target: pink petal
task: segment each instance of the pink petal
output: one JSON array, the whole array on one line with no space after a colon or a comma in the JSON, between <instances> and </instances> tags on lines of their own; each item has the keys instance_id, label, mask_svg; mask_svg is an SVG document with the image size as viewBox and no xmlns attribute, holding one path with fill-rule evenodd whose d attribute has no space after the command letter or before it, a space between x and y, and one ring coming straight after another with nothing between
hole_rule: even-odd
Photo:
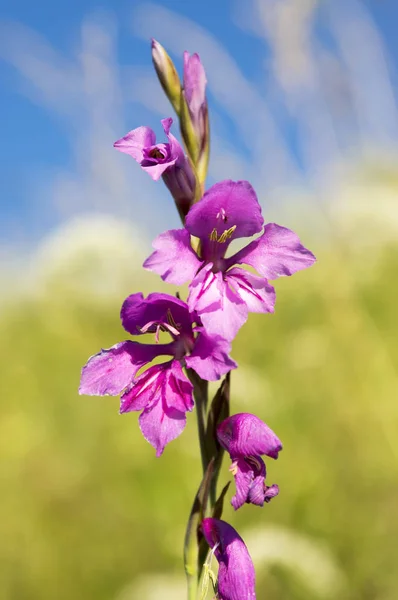
<instances>
[{"instance_id":1,"label":"pink petal","mask_svg":"<svg viewBox=\"0 0 398 600\"><path fill-rule=\"evenodd\" d=\"M211 518L205 518L202 522L202 531L207 542L214 551L215 556L219 563L218 582L218 592L220 600L256 600L255 585L255 573L254 566L246 546L244 542L234 528L224 521Z\"/></svg>"},{"instance_id":2,"label":"pink petal","mask_svg":"<svg viewBox=\"0 0 398 600\"><path fill-rule=\"evenodd\" d=\"M260 419L256 416L250 413L239 413L226 418L217 428L217 437L220 443L229 453L233 458L266 455L277 460L279 451L282 451L282 443L273 431Z\"/></svg>"},{"instance_id":3,"label":"pink petal","mask_svg":"<svg viewBox=\"0 0 398 600\"><path fill-rule=\"evenodd\" d=\"M190 356L187 356L185 360L188 367L193 369L203 379L210 381L214 381L218 380L232 369L236 369L237 365L229 356L231 347L229 342L219 336L209 336L203 329L197 339Z\"/></svg>"},{"instance_id":4,"label":"pink petal","mask_svg":"<svg viewBox=\"0 0 398 600\"><path fill-rule=\"evenodd\" d=\"M239 329L247 319L248 311L246 304L239 295L233 292L224 280L221 272L215 273L211 273L211 265L206 267L197 275L190 286L190 293L188 299L188 304L191 310L195 309L198 313L205 328L208 334L218 334L223 338L227 340L232 340Z\"/></svg>"},{"instance_id":5,"label":"pink petal","mask_svg":"<svg viewBox=\"0 0 398 600\"><path fill-rule=\"evenodd\" d=\"M230 265L243 263L254 267L260 274L268 279L275 279L282 276L289 276L300 270L310 267L316 260L315 256L301 244L299 237L291 230L280 226L274 223L270 223L265 226L263 235L248 245L227 261Z\"/></svg>"},{"instance_id":6,"label":"pink petal","mask_svg":"<svg viewBox=\"0 0 398 600\"><path fill-rule=\"evenodd\" d=\"M264 313L273 313L275 302L275 289L263 277L259 277L251 273L240 268L232 268L225 275L226 279L230 285L235 291L246 305L249 312Z\"/></svg>"},{"instance_id":7,"label":"pink petal","mask_svg":"<svg viewBox=\"0 0 398 600\"><path fill-rule=\"evenodd\" d=\"M193 279L201 264L201 263L191 246L189 232L185 229L179 229L175 230L170 230L160 235L154 240L153 245L155 250L143 264L144 268L159 274L163 280L176 285L180 285Z\"/></svg>"},{"instance_id":8,"label":"pink petal","mask_svg":"<svg viewBox=\"0 0 398 600\"><path fill-rule=\"evenodd\" d=\"M193 205L186 218L186 226L191 234L207 242L215 229L219 238L225 231L232 230L227 241L242 237L249 237L261 231L263 224L263 219L260 206L255 191L249 182L225 180L215 184L206 192L200 201Z\"/></svg>"},{"instance_id":9,"label":"pink petal","mask_svg":"<svg viewBox=\"0 0 398 600\"><path fill-rule=\"evenodd\" d=\"M153 359L154 350L153 346L144 346L138 343L130 341L126 341L117 344L106 350L102 350L97 354L91 357L82 370L79 393L89 395L117 395L129 385L136 373L143 364Z\"/></svg>"},{"instance_id":10,"label":"pink petal","mask_svg":"<svg viewBox=\"0 0 398 600\"><path fill-rule=\"evenodd\" d=\"M114 143L115 148L124 153L131 155L137 162L141 162L143 158L142 149L156 144L156 135L150 127L142 126L131 131L125 136Z\"/></svg>"}]
</instances>

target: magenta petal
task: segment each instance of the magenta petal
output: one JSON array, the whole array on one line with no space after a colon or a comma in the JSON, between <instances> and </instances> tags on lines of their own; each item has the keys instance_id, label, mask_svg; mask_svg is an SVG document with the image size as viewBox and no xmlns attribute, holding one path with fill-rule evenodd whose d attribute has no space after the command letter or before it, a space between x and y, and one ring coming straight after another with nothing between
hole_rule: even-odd
<instances>
[{"instance_id":1,"label":"magenta petal","mask_svg":"<svg viewBox=\"0 0 398 600\"><path fill-rule=\"evenodd\" d=\"M167 405L169 408L173 408L180 411L192 411L194 406L193 397L193 386L185 374L178 360L174 360L167 372L167 380L166 382L168 387L167 394Z\"/></svg>"},{"instance_id":2,"label":"magenta petal","mask_svg":"<svg viewBox=\"0 0 398 600\"><path fill-rule=\"evenodd\" d=\"M239 508L245 503L251 503L260 506L264 506L265 496L265 491L264 482L266 474L265 464L260 456L240 458L234 460L230 469L233 472L236 486L236 495L232 498L231 503L235 510Z\"/></svg>"},{"instance_id":3,"label":"magenta petal","mask_svg":"<svg viewBox=\"0 0 398 600\"><path fill-rule=\"evenodd\" d=\"M159 387L162 386L165 376L165 364L154 365L148 369L137 378L121 397L120 412L122 414L129 412L142 410L151 403Z\"/></svg>"},{"instance_id":4,"label":"magenta petal","mask_svg":"<svg viewBox=\"0 0 398 600\"><path fill-rule=\"evenodd\" d=\"M249 413L238 413L224 420L217 428L217 436L220 443L229 453L233 457L243 457L265 455L275 459L278 458L278 454L282 449L282 444L274 432L260 419L254 415Z\"/></svg>"},{"instance_id":5,"label":"magenta petal","mask_svg":"<svg viewBox=\"0 0 398 600\"><path fill-rule=\"evenodd\" d=\"M217 306L219 303L219 289L222 284L222 274L220 273L215 274L212 270L213 266L211 262L203 266L193 278L193 279L189 286L189 295L187 301L190 310L192 311L196 310L197 305L204 309L208 305L212 305Z\"/></svg>"},{"instance_id":6,"label":"magenta petal","mask_svg":"<svg viewBox=\"0 0 398 600\"><path fill-rule=\"evenodd\" d=\"M204 241L208 244L211 234L215 229L218 239L225 232L229 230L228 241L242 237L249 237L261 231L263 224L263 219L255 191L247 181L237 181L225 180L214 185L206 192L200 201L193 205L186 218L186 226L190 233Z\"/></svg>"},{"instance_id":7,"label":"magenta petal","mask_svg":"<svg viewBox=\"0 0 398 600\"><path fill-rule=\"evenodd\" d=\"M201 263L191 246L189 232L185 229L179 229L175 230L170 230L160 235L154 240L153 245L155 250L143 264L144 268L159 274L163 280L176 285L180 285L193 279L201 264Z\"/></svg>"},{"instance_id":8,"label":"magenta petal","mask_svg":"<svg viewBox=\"0 0 398 600\"><path fill-rule=\"evenodd\" d=\"M178 411L174 408L170 408L166 405L164 395L160 392L160 398L150 406L143 411L139 418L139 425L142 433L146 440L155 448L157 457L161 456L166 445L178 437L182 432L186 425L186 418L185 413Z\"/></svg>"},{"instance_id":9,"label":"magenta petal","mask_svg":"<svg viewBox=\"0 0 398 600\"><path fill-rule=\"evenodd\" d=\"M257 276L240 268L232 268L226 273L225 277L230 286L232 287L246 305L249 312L264 313L273 313L275 304L275 290L273 286L268 283L266 279Z\"/></svg>"},{"instance_id":10,"label":"magenta petal","mask_svg":"<svg viewBox=\"0 0 398 600\"><path fill-rule=\"evenodd\" d=\"M142 294L131 294L124 302L121 309L121 318L123 326L127 331L133 335L137 335L142 334L142 328L145 328L144 332L155 333L159 324L165 323L178 325L178 332L183 333L192 334L192 317L189 312L187 304L181 300L168 294L158 293L151 293L145 300ZM164 354L173 354L173 351L168 348L168 345L164 345ZM148 328L144 327L149 323L154 323ZM162 354L160 345L159 351L159 355Z\"/></svg>"},{"instance_id":11,"label":"magenta petal","mask_svg":"<svg viewBox=\"0 0 398 600\"><path fill-rule=\"evenodd\" d=\"M289 276L300 270L310 267L316 260L315 256L301 244L299 237L291 230L280 226L274 223L270 223L265 226L263 235L251 243L229 259L230 264L244 263L253 267L263 276L271 280L283 276Z\"/></svg>"},{"instance_id":12,"label":"magenta petal","mask_svg":"<svg viewBox=\"0 0 398 600\"><path fill-rule=\"evenodd\" d=\"M247 502L262 507L265 502L269 502L274 495L278 495L272 492L266 496L266 490L268 489L264 482L266 474L265 464L260 457L249 457L245 460L252 464L253 472L253 480L249 490Z\"/></svg>"},{"instance_id":13,"label":"magenta petal","mask_svg":"<svg viewBox=\"0 0 398 600\"><path fill-rule=\"evenodd\" d=\"M268 503L269 501L270 503L271 499L279 494L279 486L275 484L274 484L270 486L265 486L265 490L264 501Z\"/></svg>"},{"instance_id":14,"label":"magenta petal","mask_svg":"<svg viewBox=\"0 0 398 600\"><path fill-rule=\"evenodd\" d=\"M248 313L248 309L245 302L241 299L239 295L232 290L223 278L223 274L220 272L214 274L211 270L211 265L208 265L199 272L190 285L190 293L188 299L188 304L191 310L196 310L200 317L204 327L209 335L217 334L227 340L232 340L239 329L247 319Z\"/></svg>"},{"instance_id":15,"label":"magenta petal","mask_svg":"<svg viewBox=\"0 0 398 600\"><path fill-rule=\"evenodd\" d=\"M210 381L214 381L218 380L232 369L236 369L237 365L229 356L231 346L229 342L219 336L209 336L203 329L195 341L195 345L189 357L188 355L185 360L188 367L193 369L203 379Z\"/></svg>"},{"instance_id":16,"label":"magenta petal","mask_svg":"<svg viewBox=\"0 0 398 600\"><path fill-rule=\"evenodd\" d=\"M176 157L175 157L166 162L154 164L141 164L142 169L148 173L154 181L158 181L160 178L168 168L174 165L177 159Z\"/></svg>"},{"instance_id":17,"label":"magenta petal","mask_svg":"<svg viewBox=\"0 0 398 600\"><path fill-rule=\"evenodd\" d=\"M153 365L138 377L122 396L120 410L121 414L128 412L141 410L147 407L157 399L159 394L163 391L167 392L167 405L181 412L191 411L194 405L192 396L193 386L184 373L178 361L174 360L166 363Z\"/></svg>"},{"instance_id":18,"label":"magenta petal","mask_svg":"<svg viewBox=\"0 0 398 600\"><path fill-rule=\"evenodd\" d=\"M131 131L125 136L114 143L115 148L124 153L131 155L137 162L141 162L143 158L143 148L153 146L156 142L156 135L150 127L142 126Z\"/></svg>"},{"instance_id":19,"label":"magenta petal","mask_svg":"<svg viewBox=\"0 0 398 600\"><path fill-rule=\"evenodd\" d=\"M152 385L152 393L145 396L149 401L139 419L140 428L145 438L156 450L156 456L160 456L163 452L166 444L173 440L181 434L186 424L185 412L192 409L193 405L192 394L192 386L183 373L177 360L168 365L156 365L152 368L154 374L156 366L158 370L158 376Z\"/></svg>"},{"instance_id":20,"label":"magenta petal","mask_svg":"<svg viewBox=\"0 0 398 600\"><path fill-rule=\"evenodd\" d=\"M218 595L220 600L256 600L255 587L255 573L254 566L246 546L244 542L234 528L224 521L212 518L205 518L202 522L202 530L205 538L210 547L214 549L214 554L219 563L218 582Z\"/></svg>"},{"instance_id":21,"label":"magenta petal","mask_svg":"<svg viewBox=\"0 0 398 600\"><path fill-rule=\"evenodd\" d=\"M117 344L107 350L103 350L90 358L82 370L81 380L79 390L79 394L94 395L117 395L130 384L139 368L157 356L159 350L157 346L145 345L130 341L126 341Z\"/></svg>"},{"instance_id":22,"label":"magenta petal","mask_svg":"<svg viewBox=\"0 0 398 600\"><path fill-rule=\"evenodd\" d=\"M170 153L172 157L176 159L176 163L181 165L185 160L185 156L184 151L181 145L178 141L173 134L170 133L171 126L174 120L171 117L160 120L165 133L168 138L170 145Z\"/></svg>"},{"instance_id":23,"label":"magenta petal","mask_svg":"<svg viewBox=\"0 0 398 600\"><path fill-rule=\"evenodd\" d=\"M163 129L167 137L169 135L171 127L173 123L173 119L170 117L168 118L162 119L161 122Z\"/></svg>"},{"instance_id":24,"label":"magenta petal","mask_svg":"<svg viewBox=\"0 0 398 600\"><path fill-rule=\"evenodd\" d=\"M186 50L183 56L184 61L183 78L183 84L185 96L191 113L196 118L198 114L205 102L206 76L203 66L197 53L190 56Z\"/></svg>"}]
</instances>

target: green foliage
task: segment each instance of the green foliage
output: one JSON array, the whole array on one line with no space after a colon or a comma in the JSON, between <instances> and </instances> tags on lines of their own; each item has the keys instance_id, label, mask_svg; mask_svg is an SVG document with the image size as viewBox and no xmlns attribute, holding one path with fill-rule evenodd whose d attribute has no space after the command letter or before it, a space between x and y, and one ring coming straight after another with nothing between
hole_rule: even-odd
<instances>
[{"instance_id":1,"label":"green foliage","mask_svg":"<svg viewBox=\"0 0 398 600\"><path fill-rule=\"evenodd\" d=\"M274 316L252 315L235 342L233 354L242 367L231 377L231 412L253 410L281 437L285 447L277 462L267 461L269 483L279 483L281 495L263 509L248 505L233 515L233 523L244 538L246 530L264 532L263 550L270 544L267 561L256 561L259 597L319 600L324 597L361 600L395 600L398 596L396 569L398 562L398 467L397 404L398 332L396 311L398 250L389 247L375 269L360 281L348 256L335 251L319 253L318 266L277 283L277 310ZM182 551L184 530L201 471L194 415L190 415L186 433L168 447L160 460L138 431L136 413L118 416L118 398L78 397L79 370L90 354L125 338L117 316L121 299L101 301L68 293L60 284L39 300L17 299L0 316L2 397L0 423L0 540L0 597L5 600L102 600L135 598L122 592L144 575L167 572L183 578ZM308 548L323 546L341 580L326 589L317 580L326 564L315 565L311 552L294 552L288 536L302 536ZM287 551L271 535L279 529L287 533ZM220 487L230 478L226 459L220 473ZM232 485L226 499L225 519L231 520L233 510L228 505ZM300 575L297 560L307 566L307 576ZM135 281L131 293L143 287Z\"/></svg>"}]
</instances>

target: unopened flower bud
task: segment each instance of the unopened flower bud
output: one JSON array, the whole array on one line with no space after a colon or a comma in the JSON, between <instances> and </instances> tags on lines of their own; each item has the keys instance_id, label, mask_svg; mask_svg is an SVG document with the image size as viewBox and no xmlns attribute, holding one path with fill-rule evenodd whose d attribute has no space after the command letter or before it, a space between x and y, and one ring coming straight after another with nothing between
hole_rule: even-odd
<instances>
[{"instance_id":1,"label":"unopened flower bud","mask_svg":"<svg viewBox=\"0 0 398 600\"><path fill-rule=\"evenodd\" d=\"M174 65L170 57L160 43L153 39L152 40L152 59L158 77L163 89L177 114L178 116L180 112L181 90L181 86L179 77Z\"/></svg>"},{"instance_id":2,"label":"unopened flower bud","mask_svg":"<svg viewBox=\"0 0 398 600\"><path fill-rule=\"evenodd\" d=\"M206 87L207 81L205 72L199 56L196 52L190 56L188 52L184 52L183 89L183 99L181 103L181 128L184 135L184 139L194 162L197 170L200 182L203 183L206 177L209 154L209 128L208 111L206 95ZM186 110L183 112L184 104L186 105ZM194 143L190 138L194 137ZM187 122L189 119L189 126Z\"/></svg>"},{"instance_id":3,"label":"unopened flower bud","mask_svg":"<svg viewBox=\"0 0 398 600\"><path fill-rule=\"evenodd\" d=\"M224 521L213 518L205 518L202 522L202 530L205 538L208 544L213 551L216 558L219 563L218 580L218 593L217 597L221 600L256 600L255 585L255 572L253 563L244 541L233 527Z\"/></svg>"}]
</instances>

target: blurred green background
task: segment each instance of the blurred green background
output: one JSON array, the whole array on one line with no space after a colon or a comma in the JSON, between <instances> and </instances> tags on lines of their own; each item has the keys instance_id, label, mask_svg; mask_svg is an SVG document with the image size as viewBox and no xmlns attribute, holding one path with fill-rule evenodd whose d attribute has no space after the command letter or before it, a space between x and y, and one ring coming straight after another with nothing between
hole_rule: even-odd
<instances>
[{"instance_id":1,"label":"blurred green background","mask_svg":"<svg viewBox=\"0 0 398 600\"><path fill-rule=\"evenodd\" d=\"M139 432L136 413L118 416L118 398L78 397L77 392L80 370L88 356L125 338L117 315L125 294L138 290L171 289L137 268L122 266L116 294L102 295L89 289L90 277L105 278L102 253L76 245L76 254L47 274L39 294L14 298L1 312L1 369L2 395L0 429L1 466L0 579L1 598L13 600L175 598L184 598L181 557L184 526L200 474L194 413L190 415L187 430L158 458ZM357 253L349 251L343 236L317 242L299 225L300 236L319 258L314 268L277 282L277 309L274 316L252 315L234 343L233 354L241 366L232 376L232 411L254 411L276 431L285 445L278 461L267 460L270 483L279 482L281 495L262 509L248 505L235 514L228 505L224 517L235 525L248 544L257 568L259 598L321 599L326 598L395 600L398 596L397 440L397 295L398 246L392 243L371 251L358 247ZM229 478L228 461L224 461L221 483Z\"/></svg>"}]
</instances>

